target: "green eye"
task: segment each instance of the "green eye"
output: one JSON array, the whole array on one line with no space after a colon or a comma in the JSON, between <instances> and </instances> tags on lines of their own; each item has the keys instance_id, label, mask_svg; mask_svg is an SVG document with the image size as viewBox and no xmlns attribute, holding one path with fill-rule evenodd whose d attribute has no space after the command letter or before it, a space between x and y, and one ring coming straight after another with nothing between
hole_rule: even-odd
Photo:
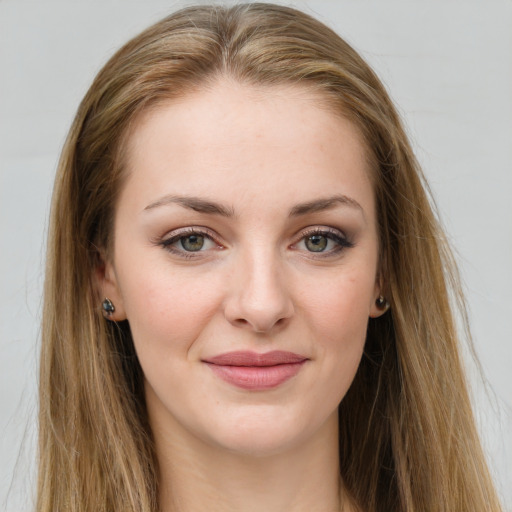
<instances>
[{"instance_id":1,"label":"green eye","mask_svg":"<svg viewBox=\"0 0 512 512\"><path fill-rule=\"evenodd\" d=\"M323 252L326 248L328 244L328 238L325 236L320 234L316 234L310 236L305 239L305 245L308 250L312 252Z\"/></svg>"},{"instance_id":2,"label":"green eye","mask_svg":"<svg viewBox=\"0 0 512 512\"><path fill-rule=\"evenodd\" d=\"M211 250L221 250L223 247L215 242L215 234L210 232L204 228L194 228L190 228L177 230L174 235L169 235L169 237L160 241L158 244L171 253L184 258L192 258L203 257L207 253L211 254Z\"/></svg>"},{"instance_id":3,"label":"green eye","mask_svg":"<svg viewBox=\"0 0 512 512\"><path fill-rule=\"evenodd\" d=\"M183 249L186 251L194 252L199 251L203 248L205 240L205 236L194 234L192 234L185 237L180 237L180 243Z\"/></svg>"}]
</instances>

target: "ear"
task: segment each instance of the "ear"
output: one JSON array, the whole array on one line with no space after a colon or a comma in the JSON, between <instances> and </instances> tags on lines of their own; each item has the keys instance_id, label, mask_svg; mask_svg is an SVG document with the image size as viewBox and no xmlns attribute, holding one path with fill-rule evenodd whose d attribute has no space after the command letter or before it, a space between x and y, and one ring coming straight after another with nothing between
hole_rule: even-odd
<instances>
[{"instance_id":1,"label":"ear","mask_svg":"<svg viewBox=\"0 0 512 512\"><path fill-rule=\"evenodd\" d=\"M370 306L369 318L377 318L387 312L390 307L389 302L386 297L382 291L384 289L382 279L378 277L375 284L374 291L372 298L372 302Z\"/></svg>"},{"instance_id":2,"label":"ear","mask_svg":"<svg viewBox=\"0 0 512 512\"><path fill-rule=\"evenodd\" d=\"M99 302L98 306L107 319L113 321L121 321L126 319L126 315L121 293L118 285L118 281L113 262L102 252L98 256L98 262L95 271L94 279L96 288L99 296ZM103 304L106 298L110 301L114 308L112 312L105 311Z\"/></svg>"}]
</instances>

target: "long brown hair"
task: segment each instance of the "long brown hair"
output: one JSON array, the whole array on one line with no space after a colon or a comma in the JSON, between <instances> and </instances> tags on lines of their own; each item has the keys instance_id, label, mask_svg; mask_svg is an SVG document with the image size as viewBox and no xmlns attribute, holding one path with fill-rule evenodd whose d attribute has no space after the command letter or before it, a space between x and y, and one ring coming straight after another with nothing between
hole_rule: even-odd
<instances>
[{"instance_id":1,"label":"long brown hair","mask_svg":"<svg viewBox=\"0 0 512 512\"><path fill-rule=\"evenodd\" d=\"M362 511L454 512L501 511L478 439L462 367L452 307L463 305L455 266L430 201L428 189L394 107L380 81L359 55L333 31L309 16L293 9L255 2L230 8L205 6L184 9L154 25L120 49L101 70L81 104L63 150L56 179L50 224L44 303L40 381L38 511L158 511L158 470L145 408L142 377L127 322L115 324L104 321L93 277L102 253L108 253L112 243L112 227L116 198L123 183L123 141L140 112L162 101L183 95L223 74L245 84L297 84L320 92L334 111L354 122L364 136L372 168L380 232L380 274L392 311L377 319L370 319L364 356L353 384L340 406L340 461L343 483Z\"/></svg>"}]
</instances>

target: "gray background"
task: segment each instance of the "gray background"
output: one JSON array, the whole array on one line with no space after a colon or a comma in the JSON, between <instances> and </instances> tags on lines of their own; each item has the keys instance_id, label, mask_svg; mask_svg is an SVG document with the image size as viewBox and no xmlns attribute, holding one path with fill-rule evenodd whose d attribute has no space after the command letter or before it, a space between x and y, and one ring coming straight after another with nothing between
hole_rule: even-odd
<instances>
[{"instance_id":1,"label":"gray background","mask_svg":"<svg viewBox=\"0 0 512 512\"><path fill-rule=\"evenodd\" d=\"M510 329L512 305L512 0L458 1L325 0L287 2L319 17L346 38L376 69L399 106L419 158L432 185L444 223L455 248L465 283L476 348L488 385L477 378L476 367L468 357L479 427L500 492L512 511L512 347ZM46 225L52 182L62 142L79 102L99 68L114 51L131 36L184 3L164 1L0 0L0 435L0 508L10 511L29 510L34 487L37 358Z\"/></svg>"}]
</instances>

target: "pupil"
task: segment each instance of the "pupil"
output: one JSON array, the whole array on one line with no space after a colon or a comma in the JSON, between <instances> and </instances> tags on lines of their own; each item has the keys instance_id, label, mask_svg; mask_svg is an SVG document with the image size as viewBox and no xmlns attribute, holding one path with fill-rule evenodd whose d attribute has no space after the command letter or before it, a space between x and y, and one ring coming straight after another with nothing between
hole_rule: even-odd
<instances>
[{"instance_id":1,"label":"pupil","mask_svg":"<svg viewBox=\"0 0 512 512\"><path fill-rule=\"evenodd\" d=\"M184 249L188 251L197 251L201 250L204 244L204 237L199 235L190 235L181 239L181 244Z\"/></svg>"},{"instance_id":2,"label":"pupil","mask_svg":"<svg viewBox=\"0 0 512 512\"><path fill-rule=\"evenodd\" d=\"M321 252L326 249L327 243L327 238L322 235L312 235L306 239L306 246L310 251L315 252Z\"/></svg>"}]
</instances>

